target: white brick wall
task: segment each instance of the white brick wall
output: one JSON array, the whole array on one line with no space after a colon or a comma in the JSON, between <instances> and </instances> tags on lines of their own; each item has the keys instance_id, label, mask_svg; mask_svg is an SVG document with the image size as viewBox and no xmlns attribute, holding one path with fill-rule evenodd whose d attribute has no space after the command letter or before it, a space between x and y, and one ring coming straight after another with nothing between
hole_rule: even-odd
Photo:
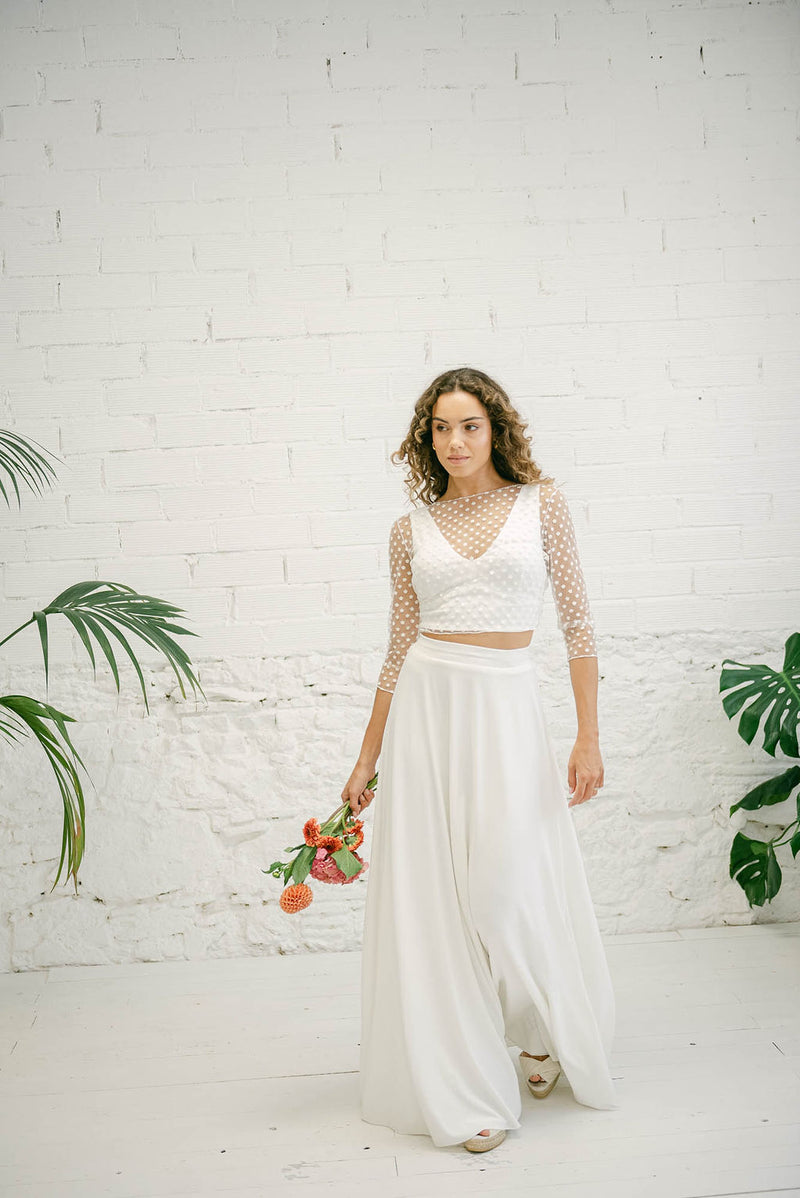
<instances>
[{"instance_id":1,"label":"white brick wall","mask_svg":"<svg viewBox=\"0 0 800 1198\"><path fill-rule=\"evenodd\" d=\"M486 0L374 3L192 0L7 0L0 13L0 424L43 441L64 458L56 491L1 516L3 630L79 578L112 577L183 605L201 636L187 644L208 688L209 707L176 701L171 674L150 657L153 715L143 719L130 670L119 701L103 668L96 683L70 630L53 630L51 700L82 718L75 734L98 790L89 792L81 904L50 891L61 830L56 791L35 748L0 747L4 812L0 841L0 971L60 964L357 946L363 889L323 895L295 921L276 910L277 885L259 872L297 838L302 819L334 808L361 741L385 644L389 526L404 504L401 472L390 465L420 391L439 370L468 362L500 377L529 423L536 460L568 483L599 635L604 799L575 813L603 929L630 931L800 916L800 880L787 855L782 895L772 908L752 913L727 873L731 803L778 765L742 745L716 693L721 659L781 661L784 639L797 629L800 533L797 474L800 277L797 138L800 10L793 1L557 0L551 8ZM548 600L538 652L564 770L575 726L564 654ZM0 688L44 694L36 639L27 633L0 653Z\"/></svg>"}]
</instances>

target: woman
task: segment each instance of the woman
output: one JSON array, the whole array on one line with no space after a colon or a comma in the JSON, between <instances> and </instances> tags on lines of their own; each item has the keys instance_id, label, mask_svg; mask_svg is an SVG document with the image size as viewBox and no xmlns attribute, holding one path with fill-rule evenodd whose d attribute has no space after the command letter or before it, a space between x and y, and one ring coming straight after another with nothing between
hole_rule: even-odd
<instances>
[{"instance_id":1,"label":"woman","mask_svg":"<svg viewBox=\"0 0 800 1198\"><path fill-rule=\"evenodd\" d=\"M523 422L501 387L481 371L464 368L440 374L421 396L397 458L409 462L409 489L423 504L394 521L388 541L392 591L388 646L359 759L341 794L357 815L373 801L366 785L380 765L363 935L360 1094L362 1119L405 1133L428 1133L438 1147L459 1143L471 1151L488 1151L520 1125L521 1095L507 1045L517 1045L523 1074L536 1098L549 1094L563 1069L577 1101L603 1110L618 1107L609 1070L615 1008L613 989L569 808L595 796L604 783L597 722L598 667L592 621L568 507L562 494L530 459ZM569 803L561 785L556 757L541 705L536 666L529 649L549 579L567 649L579 731L568 762Z\"/></svg>"}]
</instances>

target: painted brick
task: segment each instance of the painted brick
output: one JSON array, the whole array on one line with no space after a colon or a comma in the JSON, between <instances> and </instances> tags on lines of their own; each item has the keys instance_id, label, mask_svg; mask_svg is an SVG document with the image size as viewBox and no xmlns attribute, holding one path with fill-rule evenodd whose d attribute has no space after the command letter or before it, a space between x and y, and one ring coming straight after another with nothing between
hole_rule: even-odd
<instances>
[{"instance_id":1,"label":"painted brick","mask_svg":"<svg viewBox=\"0 0 800 1198\"><path fill-rule=\"evenodd\" d=\"M225 305L211 317L214 340L259 338L298 335L306 331L306 305L299 302L266 300L254 306ZM321 331L308 328L309 332Z\"/></svg>"},{"instance_id":2,"label":"painted brick","mask_svg":"<svg viewBox=\"0 0 800 1198\"><path fill-rule=\"evenodd\" d=\"M100 245L94 241L86 241L81 243L39 245L31 244L27 245L11 243L6 250L6 272L12 276L19 275L32 276L39 275L50 276L64 274L94 273L100 268Z\"/></svg>"},{"instance_id":3,"label":"painted brick","mask_svg":"<svg viewBox=\"0 0 800 1198\"><path fill-rule=\"evenodd\" d=\"M266 271L277 267L286 268L290 262L289 245L285 236L274 233L263 233L250 238L239 233L206 235L198 239L195 256L198 268L203 271L230 270ZM188 262L182 268L187 269Z\"/></svg>"},{"instance_id":4,"label":"painted brick","mask_svg":"<svg viewBox=\"0 0 800 1198\"><path fill-rule=\"evenodd\" d=\"M286 553L287 579L289 583L303 583L361 578L367 576L375 569L376 549L362 544L344 554L337 548L318 548L306 550L293 549Z\"/></svg>"},{"instance_id":5,"label":"painted brick","mask_svg":"<svg viewBox=\"0 0 800 1198\"><path fill-rule=\"evenodd\" d=\"M66 63L43 64L39 70L43 79L45 97L53 102L75 99L101 100L115 98L126 101L136 94L138 87L138 70L135 64L123 64L105 65L98 63L88 65L81 59L77 66ZM44 8L49 9L46 19L51 28L56 28L61 20L67 26L75 22L74 7L56 3L47 3Z\"/></svg>"},{"instance_id":6,"label":"painted brick","mask_svg":"<svg viewBox=\"0 0 800 1198\"><path fill-rule=\"evenodd\" d=\"M311 539L308 520L304 515L297 515L291 518L259 515L238 519L227 519L219 520L216 525L216 536L217 546L221 551L244 550L254 545L264 548L279 549L286 546L311 545Z\"/></svg>"},{"instance_id":7,"label":"painted brick","mask_svg":"<svg viewBox=\"0 0 800 1198\"><path fill-rule=\"evenodd\" d=\"M258 480L264 477L291 477L286 445L264 442L259 444L236 446L223 445L199 448L195 455L199 481L217 484L231 478L241 481Z\"/></svg>"},{"instance_id":8,"label":"painted brick","mask_svg":"<svg viewBox=\"0 0 800 1198\"><path fill-rule=\"evenodd\" d=\"M273 624L278 619L320 619L326 614L326 586L321 583L305 585L295 583L291 585L269 586L243 585L234 587L233 614L235 621L244 624ZM350 614L344 611L333 614Z\"/></svg>"},{"instance_id":9,"label":"painted brick","mask_svg":"<svg viewBox=\"0 0 800 1198\"><path fill-rule=\"evenodd\" d=\"M291 59L328 55L334 52L357 52L367 50L368 24L365 15L343 16L331 13L323 20L282 20L277 24L275 49L278 56ZM374 45L375 25L369 22L370 39ZM377 27L381 27L381 15L379 11L375 14Z\"/></svg>"},{"instance_id":10,"label":"painted brick","mask_svg":"<svg viewBox=\"0 0 800 1198\"><path fill-rule=\"evenodd\" d=\"M70 520L79 523L104 523L108 521L133 522L157 519L161 514L157 492L152 491L118 491L114 493L83 495L69 495L67 502L67 508Z\"/></svg>"},{"instance_id":11,"label":"painted brick","mask_svg":"<svg viewBox=\"0 0 800 1198\"><path fill-rule=\"evenodd\" d=\"M250 165L271 162L294 168L304 164L328 165L328 170L321 173L327 177L329 183L336 183L339 176L348 179L342 164L335 162L333 137L328 129L317 126L294 128L287 126L258 129L244 128L242 136L242 150L244 162ZM335 186L322 188L311 186L314 181L309 179L309 192L337 190ZM349 192L350 188L345 186L340 188L342 194ZM310 168L304 174L310 177Z\"/></svg>"},{"instance_id":12,"label":"painted brick","mask_svg":"<svg viewBox=\"0 0 800 1198\"><path fill-rule=\"evenodd\" d=\"M119 530L115 525L95 524L78 528L42 529L30 529L26 535L25 558L30 561L60 560L64 558L79 558L118 557L122 553Z\"/></svg>"},{"instance_id":13,"label":"painted brick","mask_svg":"<svg viewBox=\"0 0 800 1198\"><path fill-rule=\"evenodd\" d=\"M368 50L363 52L334 51L330 55L330 76L334 90L417 85L421 86L430 82L423 73L423 52L410 52L404 55L386 54Z\"/></svg>"},{"instance_id":14,"label":"painted brick","mask_svg":"<svg viewBox=\"0 0 800 1198\"><path fill-rule=\"evenodd\" d=\"M156 416L156 436L158 445L163 448L175 448L208 445L228 446L247 442L249 438L249 428L246 416L242 413L234 413L221 415L208 414L182 416L160 415Z\"/></svg>"},{"instance_id":15,"label":"painted brick","mask_svg":"<svg viewBox=\"0 0 800 1198\"><path fill-rule=\"evenodd\" d=\"M91 342L108 342L114 340L113 325L110 313L105 311L86 312L63 314L59 313L31 314L22 313L19 318L20 343L24 345L54 345L85 344Z\"/></svg>"},{"instance_id":16,"label":"painted brick","mask_svg":"<svg viewBox=\"0 0 800 1198\"><path fill-rule=\"evenodd\" d=\"M196 454L189 450L170 449L153 452L144 451L125 451L109 454L106 460L105 472L108 485L113 488L149 487L155 485L184 485L195 480L197 476Z\"/></svg>"},{"instance_id":17,"label":"painted brick","mask_svg":"<svg viewBox=\"0 0 800 1198\"><path fill-rule=\"evenodd\" d=\"M22 28L5 30L0 51L0 62L12 64L18 68L24 64L37 68L43 65L54 63L84 63L84 53L82 32L80 28L73 27L68 29L26 29Z\"/></svg>"},{"instance_id":18,"label":"painted brick","mask_svg":"<svg viewBox=\"0 0 800 1198\"><path fill-rule=\"evenodd\" d=\"M356 263L350 268L351 290L354 296L391 298L413 296L420 294L431 295L444 295L445 289L444 272L438 263L419 262L379 263Z\"/></svg>"},{"instance_id":19,"label":"painted brick","mask_svg":"<svg viewBox=\"0 0 800 1198\"><path fill-rule=\"evenodd\" d=\"M316 438L311 444L289 444L289 450L293 474L299 477L309 474L358 474L363 472L375 474L380 473L383 463L383 443L376 440L369 441L364 439L346 444L336 443L323 444Z\"/></svg>"},{"instance_id":20,"label":"painted brick","mask_svg":"<svg viewBox=\"0 0 800 1198\"><path fill-rule=\"evenodd\" d=\"M96 577L94 561L88 557L79 559L61 559L57 561L8 562L3 567L4 594L10 598L27 598L33 603L45 603L63 590L67 584L63 580L72 576L75 581L82 579L90 580Z\"/></svg>"},{"instance_id":21,"label":"painted brick","mask_svg":"<svg viewBox=\"0 0 800 1198\"><path fill-rule=\"evenodd\" d=\"M250 488L242 483L230 482L226 485L206 485L194 487L181 486L164 490L161 494L160 504L164 514L169 520L191 520L202 516L211 519L229 516L246 515L253 512L253 503Z\"/></svg>"},{"instance_id":22,"label":"painted brick","mask_svg":"<svg viewBox=\"0 0 800 1198\"><path fill-rule=\"evenodd\" d=\"M0 105L18 104L22 105L35 102L38 94L37 75L33 64L18 66L4 64L0 81ZM34 0L28 0L32 5Z\"/></svg>"},{"instance_id":23,"label":"painted brick","mask_svg":"<svg viewBox=\"0 0 800 1198\"><path fill-rule=\"evenodd\" d=\"M155 445L155 436L152 424L149 420L140 418L121 417L113 418L85 420L65 419L60 424L62 446L65 452L78 454L105 452L109 446L124 445L131 450L148 448Z\"/></svg>"},{"instance_id":24,"label":"painted brick","mask_svg":"<svg viewBox=\"0 0 800 1198\"><path fill-rule=\"evenodd\" d=\"M190 581L190 571L186 558L181 554L171 556L159 554L155 551L145 558L128 557L114 560L100 559L97 564L98 577L130 586L145 593L157 595L169 600L172 590L189 587Z\"/></svg>"},{"instance_id":25,"label":"painted brick","mask_svg":"<svg viewBox=\"0 0 800 1198\"><path fill-rule=\"evenodd\" d=\"M58 281L58 293L59 305L62 311L83 309L120 308L128 307L145 308L151 304L151 289L149 276L145 274L138 275L126 274L105 274L96 276L84 275L71 275L61 276ZM38 304L30 306L42 307Z\"/></svg>"},{"instance_id":26,"label":"painted brick","mask_svg":"<svg viewBox=\"0 0 800 1198\"><path fill-rule=\"evenodd\" d=\"M121 533L122 553L133 557L150 556L154 553L184 555L211 551L214 547L213 529L209 523L191 522L160 521L160 522L140 522L123 526Z\"/></svg>"},{"instance_id":27,"label":"painted brick","mask_svg":"<svg viewBox=\"0 0 800 1198\"><path fill-rule=\"evenodd\" d=\"M285 581L283 554L277 551L202 553L198 555L193 574L193 581L202 587L219 587L267 585L275 585Z\"/></svg>"},{"instance_id":28,"label":"painted brick","mask_svg":"<svg viewBox=\"0 0 800 1198\"><path fill-rule=\"evenodd\" d=\"M70 379L91 381L96 379L115 380L137 377L141 372L140 350L137 345L66 345L46 347L48 377L67 383Z\"/></svg>"},{"instance_id":29,"label":"painted brick","mask_svg":"<svg viewBox=\"0 0 800 1198\"><path fill-rule=\"evenodd\" d=\"M379 120L381 113L381 102L385 97L378 87L374 89L357 88L333 91L327 87L320 89L311 89L287 93L289 123L295 130L310 126L317 131L317 137L323 129L342 125L347 126Z\"/></svg>"},{"instance_id":30,"label":"painted brick","mask_svg":"<svg viewBox=\"0 0 800 1198\"><path fill-rule=\"evenodd\" d=\"M177 29L161 24L134 24L129 21L114 25L99 24L87 25L84 29L84 42L87 62L121 62L160 59L174 59L178 57L179 42Z\"/></svg>"}]
</instances>

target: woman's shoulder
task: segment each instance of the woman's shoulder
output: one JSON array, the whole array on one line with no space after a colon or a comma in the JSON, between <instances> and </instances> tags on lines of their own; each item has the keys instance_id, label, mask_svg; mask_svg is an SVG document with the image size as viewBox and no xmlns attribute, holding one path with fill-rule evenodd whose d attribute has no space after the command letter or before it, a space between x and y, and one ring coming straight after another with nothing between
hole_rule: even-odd
<instances>
[{"instance_id":1,"label":"woman's shoulder","mask_svg":"<svg viewBox=\"0 0 800 1198\"><path fill-rule=\"evenodd\" d=\"M397 517L391 525L390 536L390 541L395 544L403 543L401 544L410 552L412 544L411 527L411 517L414 512L406 512Z\"/></svg>"},{"instance_id":2,"label":"woman's shoulder","mask_svg":"<svg viewBox=\"0 0 800 1198\"><path fill-rule=\"evenodd\" d=\"M534 484L539 490L542 509L548 508L554 499L563 501L564 497L562 489L564 484L553 477L548 477L539 480Z\"/></svg>"}]
</instances>

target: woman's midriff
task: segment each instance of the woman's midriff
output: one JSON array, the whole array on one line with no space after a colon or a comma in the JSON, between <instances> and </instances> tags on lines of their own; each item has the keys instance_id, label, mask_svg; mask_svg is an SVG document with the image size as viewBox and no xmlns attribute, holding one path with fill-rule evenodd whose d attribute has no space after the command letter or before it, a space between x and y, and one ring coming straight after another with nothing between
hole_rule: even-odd
<instances>
[{"instance_id":1,"label":"woman's midriff","mask_svg":"<svg viewBox=\"0 0 800 1198\"><path fill-rule=\"evenodd\" d=\"M432 638L460 642L458 643L474 644L492 648L507 649L526 647L531 643L533 630L517 632L497 632L448 634L428 632L420 632L422 636Z\"/></svg>"}]
</instances>

